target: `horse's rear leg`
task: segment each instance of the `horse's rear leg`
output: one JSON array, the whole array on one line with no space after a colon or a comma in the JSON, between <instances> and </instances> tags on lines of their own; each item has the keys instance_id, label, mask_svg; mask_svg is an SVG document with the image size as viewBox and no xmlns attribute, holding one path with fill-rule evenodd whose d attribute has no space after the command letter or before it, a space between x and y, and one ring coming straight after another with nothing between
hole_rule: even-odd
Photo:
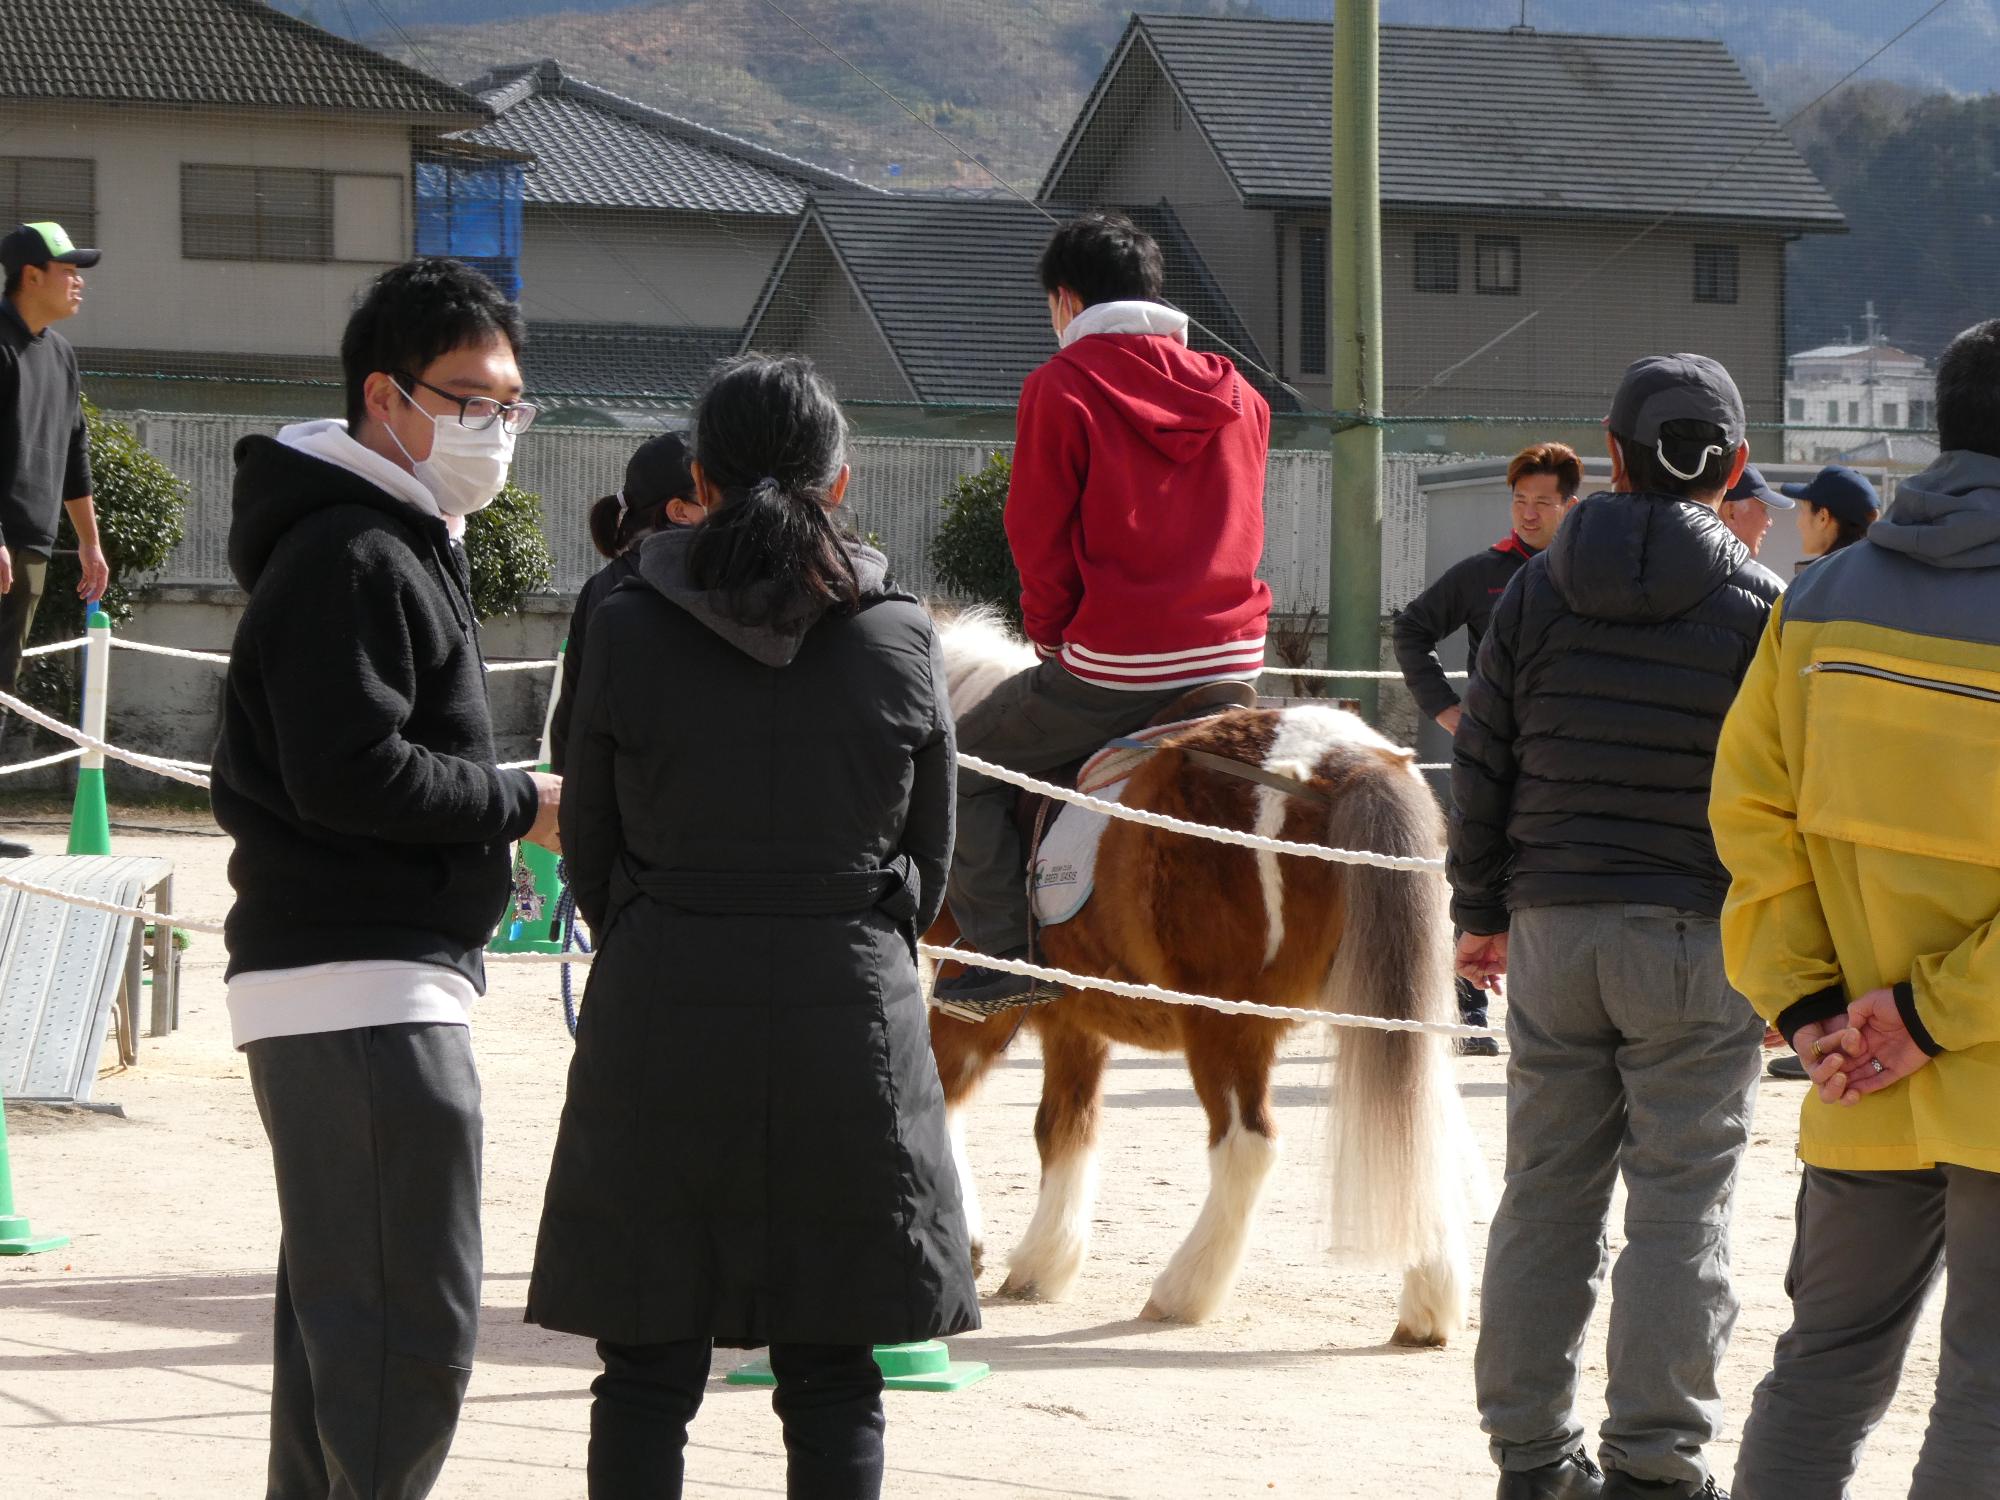
<instances>
[{"instance_id":1,"label":"horse's rear leg","mask_svg":"<svg viewBox=\"0 0 2000 1500\"><path fill-rule=\"evenodd\" d=\"M1042 1168L1039 1198L1029 1228L1011 1257L1002 1295L1058 1301L1070 1292L1087 1254L1097 1180L1096 1140L1103 1073L1109 1050L1108 1042L1065 1019L1059 1007L1036 1016L1045 1065L1042 1099L1036 1118L1036 1137Z\"/></svg>"},{"instance_id":2,"label":"horse's rear leg","mask_svg":"<svg viewBox=\"0 0 2000 1500\"><path fill-rule=\"evenodd\" d=\"M966 1147L966 1113L980 1083L1003 1052L1017 1030L1018 1017L1005 1013L981 1023L970 1023L933 1011L930 1016L932 1048L946 1102L948 1131L967 1224L973 1273L976 1278L984 1269L983 1217Z\"/></svg>"},{"instance_id":3,"label":"horse's rear leg","mask_svg":"<svg viewBox=\"0 0 2000 1500\"><path fill-rule=\"evenodd\" d=\"M1155 1282L1142 1318L1195 1323L1211 1317L1226 1299L1238 1275L1262 1190L1279 1154L1270 1104L1270 1072L1277 1045L1288 1023L1193 1012L1183 1022L1189 1069L1210 1123L1210 1191L1192 1231Z\"/></svg>"}]
</instances>

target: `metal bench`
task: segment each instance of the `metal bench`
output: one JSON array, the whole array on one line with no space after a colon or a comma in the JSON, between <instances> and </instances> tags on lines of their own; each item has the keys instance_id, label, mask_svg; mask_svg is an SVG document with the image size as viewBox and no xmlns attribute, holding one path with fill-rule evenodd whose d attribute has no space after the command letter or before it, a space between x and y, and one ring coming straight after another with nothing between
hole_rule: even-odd
<instances>
[{"instance_id":1,"label":"metal bench","mask_svg":"<svg viewBox=\"0 0 2000 1500\"><path fill-rule=\"evenodd\" d=\"M145 930L138 918L107 913L0 884L0 1092L10 1099L80 1102L90 1098L107 1029L117 1023L121 1059L129 1065L138 1061L138 1018L145 990ZM0 862L0 874L39 886L131 908L150 895L154 911L172 912L173 865L161 857L115 856L46 856ZM178 1025L173 936L166 923L154 923L152 941L153 979L149 1035L164 1036Z\"/></svg>"}]
</instances>

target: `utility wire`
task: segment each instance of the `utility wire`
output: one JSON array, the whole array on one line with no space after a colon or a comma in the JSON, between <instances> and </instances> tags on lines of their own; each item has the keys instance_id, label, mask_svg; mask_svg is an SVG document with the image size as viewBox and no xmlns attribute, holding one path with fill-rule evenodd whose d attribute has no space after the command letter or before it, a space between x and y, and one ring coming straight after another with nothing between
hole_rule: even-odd
<instances>
[{"instance_id":1,"label":"utility wire","mask_svg":"<svg viewBox=\"0 0 2000 1500\"><path fill-rule=\"evenodd\" d=\"M1469 354L1442 369L1401 403L1405 408L1438 388L1458 371L1475 362L1539 318L1549 305L1565 305L1573 294L1591 282L1629 251L1683 211L1674 207L1654 219L1553 297L1523 316ZM1778 124L1708 181L1694 197L1699 197L1727 179L1749 159L1786 132L1953 1L1937 0L1802 108Z\"/></svg>"}]
</instances>

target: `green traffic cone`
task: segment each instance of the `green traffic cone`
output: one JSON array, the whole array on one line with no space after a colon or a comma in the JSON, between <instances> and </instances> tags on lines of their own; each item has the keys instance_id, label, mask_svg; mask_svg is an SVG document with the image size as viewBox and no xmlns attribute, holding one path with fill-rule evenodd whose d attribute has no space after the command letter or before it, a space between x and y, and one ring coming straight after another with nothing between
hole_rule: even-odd
<instances>
[{"instance_id":1,"label":"green traffic cone","mask_svg":"<svg viewBox=\"0 0 2000 1500\"><path fill-rule=\"evenodd\" d=\"M0 1256L18 1256L44 1252L69 1245L69 1237L62 1235L33 1235L29 1218L15 1213L5 1121L4 1099L0 1099Z\"/></svg>"},{"instance_id":2,"label":"green traffic cone","mask_svg":"<svg viewBox=\"0 0 2000 1500\"><path fill-rule=\"evenodd\" d=\"M874 1358L884 1377L884 1389L946 1393L957 1392L991 1374L988 1363L951 1361L946 1344L936 1339L915 1343L874 1347ZM767 1358L758 1358L729 1373L724 1383L741 1386L770 1387L777 1383Z\"/></svg>"}]
</instances>

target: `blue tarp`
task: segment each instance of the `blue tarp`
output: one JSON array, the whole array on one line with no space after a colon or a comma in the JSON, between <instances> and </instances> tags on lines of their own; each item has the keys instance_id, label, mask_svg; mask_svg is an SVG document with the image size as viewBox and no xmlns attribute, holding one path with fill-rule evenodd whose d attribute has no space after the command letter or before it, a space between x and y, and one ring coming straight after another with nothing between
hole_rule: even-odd
<instances>
[{"instance_id":1,"label":"blue tarp","mask_svg":"<svg viewBox=\"0 0 2000 1500\"><path fill-rule=\"evenodd\" d=\"M415 165L415 252L422 256L450 256L469 263L491 278L510 299L518 300L521 289L519 267L522 227L523 165L510 162L470 163L440 159L418 160Z\"/></svg>"}]
</instances>

